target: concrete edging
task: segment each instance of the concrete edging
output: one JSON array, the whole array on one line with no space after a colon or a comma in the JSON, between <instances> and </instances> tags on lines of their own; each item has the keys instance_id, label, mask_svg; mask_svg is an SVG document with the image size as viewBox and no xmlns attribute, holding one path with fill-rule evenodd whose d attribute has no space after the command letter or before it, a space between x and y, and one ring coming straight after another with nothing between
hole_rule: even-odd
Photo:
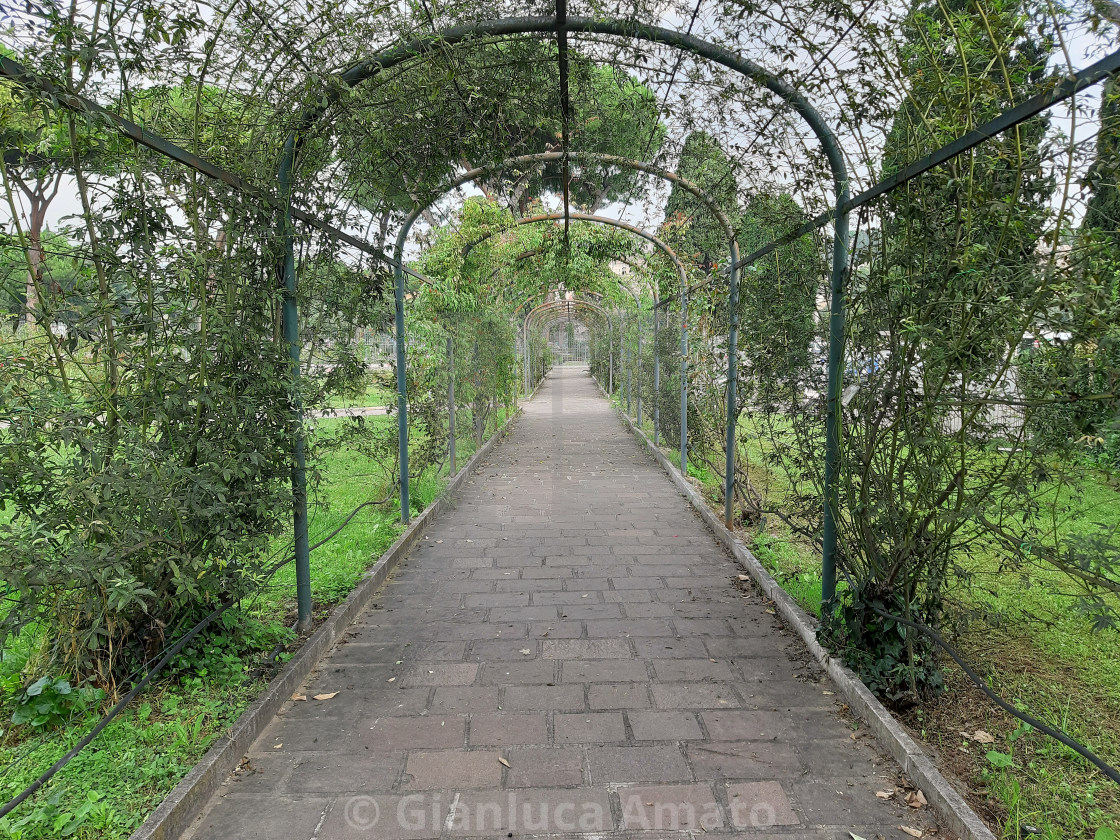
<instances>
[{"instance_id":1,"label":"concrete edging","mask_svg":"<svg viewBox=\"0 0 1120 840\"><path fill-rule=\"evenodd\" d=\"M616 411L632 433L643 443L697 512L720 543L728 549L775 606L783 621L799 635L811 654L832 679L853 712L865 722L907 775L921 790L943 825L963 840L997 840L992 832L938 769L930 758L852 670L828 653L816 639L816 623L777 582L754 556L743 542L727 529L694 487L624 412L615 407Z\"/></svg>"},{"instance_id":2,"label":"concrete edging","mask_svg":"<svg viewBox=\"0 0 1120 840\"><path fill-rule=\"evenodd\" d=\"M234 771L250 746L324 655L329 651L381 587L390 573L432 522L451 505L454 496L522 412L519 406L498 431L493 434L452 479L439 497L422 512L367 572L343 602L338 605L258 697L217 741L131 836L129 840L176 840L189 828L228 775Z\"/></svg>"}]
</instances>

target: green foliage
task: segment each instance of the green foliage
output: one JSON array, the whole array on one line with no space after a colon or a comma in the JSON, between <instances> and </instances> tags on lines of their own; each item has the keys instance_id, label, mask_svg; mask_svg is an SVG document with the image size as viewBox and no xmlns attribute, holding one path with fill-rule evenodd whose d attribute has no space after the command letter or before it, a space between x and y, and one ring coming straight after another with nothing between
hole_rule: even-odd
<instances>
[{"instance_id":1,"label":"green foliage","mask_svg":"<svg viewBox=\"0 0 1120 840\"><path fill-rule=\"evenodd\" d=\"M683 260L688 260L693 266L725 264L729 258L730 243L718 219L703 201L675 183L665 207L665 221L679 225L680 229L669 243ZM733 228L737 228L738 204L736 180L730 159L716 139L706 132L698 131L690 134L685 140L676 169L679 176L696 184L710 196L730 218ZM673 293L663 289L663 296Z\"/></svg>"},{"instance_id":2,"label":"green foliage","mask_svg":"<svg viewBox=\"0 0 1120 840\"><path fill-rule=\"evenodd\" d=\"M0 829L9 840L49 840L56 837L73 837L81 829L86 828L95 830L109 827L115 821L112 809L102 802L103 795L94 790L87 791L84 801L79 801L76 805L65 787L58 787L46 800L18 819L7 817L0 823Z\"/></svg>"},{"instance_id":3,"label":"green foliage","mask_svg":"<svg viewBox=\"0 0 1120 840\"><path fill-rule=\"evenodd\" d=\"M192 639L172 661L165 673L165 677L177 679L187 688L200 688L207 684L222 686L235 686L249 678L252 668L261 664L253 661L257 655L267 652L294 640L294 633L275 621L267 623L246 614L242 610L231 609L224 613L204 631Z\"/></svg>"},{"instance_id":4,"label":"green foliage","mask_svg":"<svg viewBox=\"0 0 1120 840\"><path fill-rule=\"evenodd\" d=\"M931 639L899 622L883 616L879 610L896 615L920 615L929 623L937 623L942 606L940 592L929 593L929 602L907 601L903 594L888 599L861 588L846 591L835 611L824 610L820 636L835 649L871 690L893 704L906 706L935 696L945 688L937 659L937 649Z\"/></svg>"},{"instance_id":5,"label":"green foliage","mask_svg":"<svg viewBox=\"0 0 1120 840\"><path fill-rule=\"evenodd\" d=\"M1114 254L1120 247L1120 81L1115 76L1108 79L1102 87L1102 100L1098 115L1100 126L1098 131L1096 157L1087 175L1087 180L1092 191L1086 209L1084 228L1097 231L1108 239Z\"/></svg>"},{"instance_id":6,"label":"green foliage","mask_svg":"<svg viewBox=\"0 0 1120 840\"><path fill-rule=\"evenodd\" d=\"M16 696L11 721L14 726L27 726L33 729L49 729L68 724L76 717L85 715L103 699L104 691L92 688L73 688L69 681L60 678L54 679L44 676L35 681Z\"/></svg>"}]
</instances>

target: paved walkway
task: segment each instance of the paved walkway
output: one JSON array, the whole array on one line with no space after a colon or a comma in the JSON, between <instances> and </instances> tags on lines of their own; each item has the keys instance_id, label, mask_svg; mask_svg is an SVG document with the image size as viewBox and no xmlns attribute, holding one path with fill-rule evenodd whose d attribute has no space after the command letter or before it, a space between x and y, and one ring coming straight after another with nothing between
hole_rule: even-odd
<instances>
[{"instance_id":1,"label":"paved walkway","mask_svg":"<svg viewBox=\"0 0 1120 840\"><path fill-rule=\"evenodd\" d=\"M535 836L657 838L709 837L826 838L906 838L899 825L931 829L927 814L875 796L899 783L898 768L844 718L827 682L759 598L735 588L736 568L661 470L628 434L582 367L555 369L509 436L465 488L457 507L437 522L343 644L312 676L302 692L336 697L288 703L192 831L192 840L316 840Z\"/></svg>"}]
</instances>

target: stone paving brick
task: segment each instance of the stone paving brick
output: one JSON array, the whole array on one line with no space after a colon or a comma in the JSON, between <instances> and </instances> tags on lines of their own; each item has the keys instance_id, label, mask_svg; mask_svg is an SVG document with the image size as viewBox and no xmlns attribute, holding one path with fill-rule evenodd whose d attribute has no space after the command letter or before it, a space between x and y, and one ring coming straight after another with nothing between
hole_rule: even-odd
<instances>
[{"instance_id":1,"label":"stone paving brick","mask_svg":"<svg viewBox=\"0 0 1120 840\"><path fill-rule=\"evenodd\" d=\"M407 669L399 680L403 686L435 686L468 685L474 682L477 676L479 667L477 663L455 663L431 662L414 665Z\"/></svg>"},{"instance_id":2,"label":"stone paving brick","mask_svg":"<svg viewBox=\"0 0 1120 840\"><path fill-rule=\"evenodd\" d=\"M561 664L563 683L622 682L647 681L649 677L647 668L644 662L636 661L591 661L567 660Z\"/></svg>"},{"instance_id":3,"label":"stone paving brick","mask_svg":"<svg viewBox=\"0 0 1120 840\"><path fill-rule=\"evenodd\" d=\"M556 663L549 659L540 659L514 662L484 663L479 679L480 683L486 685L547 684L556 682Z\"/></svg>"},{"instance_id":4,"label":"stone paving brick","mask_svg":"<svg viewBox=\"0 0 1120 840\"><path fill-rule=\"evenodd\" d=\"M740 707L742 704L730 684L710 683L669 683L659 684L655 683L652 687L655 708L668 709L714 709Z\"/></svg>"},{"instance_id":5,"label":"stone paving brick","mask_svg":"<svg viewBox=\"0 0 1120 840\"><path fill-rule=\"evenodd\" d=\"M743 829L795 825L800 822L791 805L780 783L776 781L765 781L734 784L727 787L728 801L732 827Z\"/></svg>"},{"instance_id":6,"label":"stone paving brick","mask_svg":"<svg viewBox=\"0 0 1120 840\"><path fill-rule=\"evenodd\" d=\"M436 687L432 704L432 711L436 713L453 712L461 713L465 712L486 711L496 710L498 706L499 691L496 686L452 686L450 687Z\"/></svg>"},{"instance_id":7,"label":"stone paving brick","mask_svg":"<svg viewBox=\"0 0 1120 840\"><path fill-rule=\"evenodd\" d=\"M629 711L627 716L636 741L673 741L703 739L703 734L695 713L684 711Z\"/></svg>"},{"instance_id":8,"label":"stone paving brick","mask_svg":"<svg viewBox=\"0 0 1120 840\"><path fill-rule=\"evenodd\" d=\"M726 662L712 661L708 659L658 659L653 661L653 668L657 679L667 681L732 681L737 676Z\"/></svg>"},{"instance_id":9,"label":"stone paving brick","mask_svg":"<svg viewBox=\"0 0 1120 840\"><path fill-rule=\"evenodd\" d=\"M589 712L576 714L564 713L556 713L554 717L555 741L556 745L571 744L599 744L617 742L624 742L626 738L624 721L621 712Z\"/></svg>"},{"instance_id":10,"label":"stone paving brick","mask_svg":"<svg viewBox=\"0 0 1120 840\"><path fill-rule=\"evenodd\" d=\"M302 687L341 692L329 702L288 702L248 751L251 767L223 784L185 840L417 840L554 836L561 840L849 840L850 836L904 838L898 825L936 828L927 815L875 797L900 771L866 736L854 740L830 685L807 660L803 647L752 592L745 598L734 583L739 570L656 464L624 429L583 371L561 366L549 376L519 422L395 571L384 589Z\"/></svg>"},{"instance_id":11,"label":"stone paving brick","mask_svg":"<svg viewBox=\"0 0 1120 840\"><path fill-rule=\"evenodd\" d=\"M558 747L526 747L507 750L504 755L510 765L506 772L505 788L542 787L572 787L582 785L584 781L583 753L581 749Z\"/></svg>"},{"instance_id":12,"label":"stone paving brick","mask_svg":"<svg viewBox=\"0 0 1120 840\"><path fill-rule=\"evenodd\" d=\"M717 741L772 740L780 736L788 735L791 731L791 724L779 713L767 711L735 711L705 711L701 716L711 739Z\"/></svg>"},{"instance_id":13,"label":"stone paving brick","mask_svg":"<svg viewBox=\"0 0 1120 840\"><path fill-rule=\"evenodd\" d=\"M448 750L431 752L420 751L410 753L405 766L404 789L420 790L497 787L501 782L502 766L499 760L500 752L489 750Z\"/></svg>"},{"instance_id":14,"label":"stone paving brick","mask_svg":"<svg viewBox=\"0 0 1120 840\"><path fill-rule=\"evenodd\" d=\"M456 803L454 818L447 822L448 837L495 837L561 834L599 835L615 829L616 823L611 809L608 791L603 787L589 788L532 788L520 790L464 791Z\"/></svg>"},{"instance_id":15,"label":"stone paving brick","mask_svg":"<svg viewBox=\"0 0 1120 840\"><path fill-rule=\"evenodd\" d=\"M663 833L673 836L680 832L704 832L727 827L727 821L722 809L713 793L711 784L690 784L684 785L629 786L617 790L621 809L621 826L624 830Z\"/></svg>"},{"instance_id":16,"label":"stone paving brick","mask_svg":"<svg viewBox=\"0 0 1120 840\"><path fill-rule=\"evenodd\" d=\"M670 658L686 658L693 659L706 657L707 651L702 640L698 638L659 637L646 639L636 638L633 642L638 657L647 659Z\"/></svg>"},{"instance_id":17,"label":"stone paving brick","mask_svg":"<svg viewBox=\"0 0 1120 840\"><path fill-rule=\"evenodd\" d=\"M469 727L469 742L471 746L498 746L543 744L547 743L547 729L545 715L541 713L529 714L521 714L509 713L504 710L496 713L472 714Z\"/></svg>"},{"instance_id":18,"label":"stone paving brick","mask_svg":"<svg viewBox=\"0 0 1120 840\"><path fill-rule=\"evenodd\" d=\"M804 771L799 757L791 745L775 741L741 742L743 741L693 743L687 744L687 753L697 778L757 779L790 778L800 775Z\"/></svg>"},{"instance_id":19,"label":"stone paving brick","mask_svg":"<svg viewBox=\"0 0 1120 840\"><path fill-rule=\"evenodd\" d=\"M546 640L542 641L542 657L550 659L628 659L632 657L630 646L625 640L611 639L564 639L560 640Z\"/></svg>"},{"instance_id":20,"label":"stone paving brick","mask_svg":"<svg viewBox=\"0 0 1120 840\"><path fill-rule=\"evenodd\" d=\"M639 709L648 708L651 704L649 692L649 685L645 683L610 683L608 684L594 684L589 687L588 696L590 708L594 710L623 709Z\"/></svg>"},{"instance_id":21,"label":"stone paving brick","mask_svg":"<svg viewBox=\"0 0 1120 840\"><path fill-rule=\"evenodd\" d=\"M628 618L617 620L593 620L586 623L588 638L605 637L641 637L674 636L674 631L669 621L662 619L651 619Z\"/></svg>"},{"instance_id":22,"label":"stone paving brick","mask_svg":"<svg viewBox=\"0 0 1120 840\"><path fill-rule=\"evenodd\" d=\"M461 716L427 715L412 717L384 717L373 721L366 732L356 733L362 744L380 750L389 750L454 747L463 745L466 718Z\"/></svg>"},{"instance_id":23,"label":"stone paving brick","mask_svg":"<svg viewBox=\"0 0 1120 840\"><path fill-rule=\"evenodd\" d=\"M592 747L588 751L591 784L612 784L646 782L691 782L693 777L688 764L679 748L673 746L646 746Z\"/></svg>"},{"instance_id":24,"label":"stone paving brick","mask_svg":"<svg viewBox=\"0 0 1120 840\"><path fill-rule=\"evenodd\" d=\"M502 708L509 710L559 710L563 711L582 710L586 707L583 685L566 685L512 686L505 689Z\"/></svg>"}]
</instances>

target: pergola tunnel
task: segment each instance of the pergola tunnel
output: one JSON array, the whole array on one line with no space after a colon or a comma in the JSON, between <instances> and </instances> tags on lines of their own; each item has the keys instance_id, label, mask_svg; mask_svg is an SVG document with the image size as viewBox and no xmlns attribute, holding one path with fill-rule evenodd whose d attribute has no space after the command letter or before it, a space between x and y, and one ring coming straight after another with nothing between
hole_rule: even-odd
<instances>
[{"instance_id":1,"label":"pergola tunnel","mask_svg":"<svg viewBox=\"0 0 1120 840\"><path fill-rule=\"evenodd\" d=\"M89 808L54 813L80 754L169 691L153 721L217 695L197 718L219 733L293 653L338 616L377 560L431 542L423 534L476 472L527 419L541 389L573 389L601 440L613 440L586 401L605 399L703 514L720 543L751 556L734 585L775 581L819 644L932 748L945 771L964 773L960 806L933 797L943 826L971 804L996 833L1036 822L1051 836L1113 837L1120 829L1120 646L1120 493L1114 483L1120 464L1120 8L1110 0L1075 9L1034 0L840 4L823 16L815 5L600 7L437 6L280 9L244 2L187 8L126 2L6 11L0 47L1 304L10 327L0 345L0 692L0 756L25 772L0 772L0 828L16 837L47 837L47 823L113 838L140 826L111 812L146 784L129 779L121 801L90 788ZM661 621L660 601L612 589L621 619ZM1054 778L1091 785L1095 794L1067 809ZM506 590L471 570L462 603ZM202 735L175 741L187 769L202 756ZM581 475L623 494L607 473ZM710 639L694 658L720 663ZM572 637L595 641L591 617Z\"/></svg>"}]
</instances>

